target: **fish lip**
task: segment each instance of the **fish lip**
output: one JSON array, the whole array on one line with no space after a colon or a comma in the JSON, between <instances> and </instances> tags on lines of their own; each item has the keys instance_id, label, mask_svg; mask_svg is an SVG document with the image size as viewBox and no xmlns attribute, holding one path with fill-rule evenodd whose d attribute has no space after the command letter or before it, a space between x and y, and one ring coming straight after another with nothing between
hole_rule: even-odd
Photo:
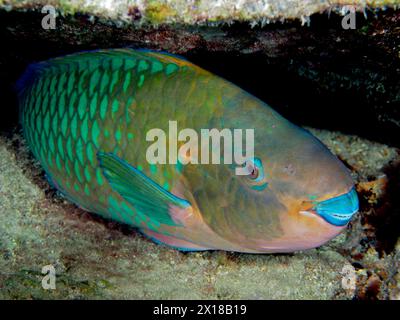
<instances>
[{"instance_id":1,"label":"fish lip","mask_svg":"<svg viewBox=\"0 0 400 320\"><path fill-rule=\"evenodd\" d=\"M340 195L317 203L311 210L307 210L306 212L311 214L315 214L319 216L329 223L335 226L345 226L358 211L359 209L359 203L357 194L353 186L348 192Z\"/></svg>"}]
</instances>

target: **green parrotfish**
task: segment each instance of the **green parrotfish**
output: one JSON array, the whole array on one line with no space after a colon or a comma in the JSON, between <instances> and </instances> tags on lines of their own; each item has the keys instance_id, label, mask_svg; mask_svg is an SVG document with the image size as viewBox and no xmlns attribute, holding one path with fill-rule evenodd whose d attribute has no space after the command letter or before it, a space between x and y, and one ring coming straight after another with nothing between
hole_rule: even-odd
<instances>
[{"instance_id":1,"label":"green parrotfish","mask_svg":"<svg viewBox=\"0 0 400 320\"><path fill-rule=\"evenodd\" d=\"M31 152L40 162L53 186L68 199L89 212L135 227L156 242L181 250L222 250L253 253L288 252L319 246L340 233L358 209L358 202L352 179L346 167L317 139L308 132L285 119L266 104L233 84L177 56L148 50L111 49L78 53L41 62L30 66L17 84L23 133ZM180 128L191 128L199 132L203 128L254 129L254 157L245 161L246 168L252 168L248 175L236 175L235 166L221 162L214 164L150 163L146 158L146 151L150 144L145 134L156 127L168 133L169 121L176 121Z\"/></svg>"}]
</instances>

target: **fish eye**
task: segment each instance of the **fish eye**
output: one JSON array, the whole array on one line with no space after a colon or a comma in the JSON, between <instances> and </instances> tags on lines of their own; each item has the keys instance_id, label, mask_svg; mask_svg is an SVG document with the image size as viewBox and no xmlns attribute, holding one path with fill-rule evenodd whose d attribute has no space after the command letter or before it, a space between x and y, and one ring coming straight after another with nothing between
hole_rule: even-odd
<instances>
[{"instance_id":1,"label":"fish eye","mask_svg":"<svg viewBox=\"0 0 400 320\"><path fill-rule=\"evenodd\" d=\"M257 167L253 165L251 165L250 170L250 172L249 177L254 180L255 179L257 179L259 175L259 171Z\"/></svg>"},{"instance_id":2,"label":"fish eye","mask_svg":"<svg viewBox=\"0 0 400 320\"><path fill-rule=\"evenodd\" d=\"M264 176L263 173L263 169L261 160L257 158L254 158L254 162L253 160L247 160L245 164L249 172L249 173L248 177L252 180L256 181L257 182L262 180Z\"/></svg>"}]
</instances>

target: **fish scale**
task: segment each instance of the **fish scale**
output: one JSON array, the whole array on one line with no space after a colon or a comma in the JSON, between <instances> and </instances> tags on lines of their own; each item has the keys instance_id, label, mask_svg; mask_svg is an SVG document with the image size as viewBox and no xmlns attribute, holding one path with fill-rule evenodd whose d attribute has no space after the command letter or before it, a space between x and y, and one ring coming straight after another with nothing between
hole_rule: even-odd
<instances>
[{"instance_id":1,"label":"fish scale","mask_svg":"<svg viewBox=\"0 0 400 320\"><path fill-rule=\"evenodd\" d=\"M165 71L166 76L179 68L174 64L164 64L154 59L129 56L121 57L107 57L107 53L94 63L90 53L88 57L83 54L80 58L65 62L55 58L53 64L46 63L46 66L34 66L40 71L41 77L32 80L31 89L24 94L22 125L29 144L36 158L40 160L53 183L71 200L86 209L131 225L135 215L133 207L111 190L104 183L104 177L97 165L96 154L100 147L104 150L109 150L119 155L125 156L123 151L128 143L137 134L135 126L128 126L131 122L129 109L133 104L133 96L127 95L143 85L147 73L157 73ZM108 197L95 198L99 193L112 195ZM166 177L162 178L164 184L171 184ZM32 112L32 103L36 104Z\"/></svg>"}]
</instances>

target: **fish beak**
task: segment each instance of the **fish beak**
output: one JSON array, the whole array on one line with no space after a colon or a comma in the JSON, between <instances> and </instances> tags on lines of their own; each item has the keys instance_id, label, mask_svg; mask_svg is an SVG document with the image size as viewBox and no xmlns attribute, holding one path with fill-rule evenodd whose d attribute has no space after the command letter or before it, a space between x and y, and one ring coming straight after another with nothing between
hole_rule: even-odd
<instances>
[{"instance_id":1,"label":"fish beak","mask_svg":"<svg viewBox=\"0 0 400 320\"><path fill-rule=\"evenodd\" d=\"M304 215L311 214L309 215L315 214L321 217L326 221L331 224L335 226L343 226L347 224L351 219L354 214L358 212L359 206L358 197L354 187L347 193L327 200L315 203L313 208L310 210L305 210L300 212Z\"/></svg>"}]
</instances>

